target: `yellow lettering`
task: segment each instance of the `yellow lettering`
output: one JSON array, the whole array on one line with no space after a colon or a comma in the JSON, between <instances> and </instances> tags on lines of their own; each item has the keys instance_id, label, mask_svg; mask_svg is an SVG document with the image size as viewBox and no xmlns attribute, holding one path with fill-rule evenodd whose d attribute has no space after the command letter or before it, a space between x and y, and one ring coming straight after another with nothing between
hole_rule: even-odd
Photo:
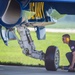
<instances>
[{"instance_id":1,"label":"yellow lettering","mask_svg":"<svg viewBox=\"0 0 75 75\"><path fill-rule=\"evenodd\" d=\"M32 19L41 18L44 16L44 2L34 2L30 3L30 11L32 11L36 13L32 18Z\"/></svg>"}]
</instances>

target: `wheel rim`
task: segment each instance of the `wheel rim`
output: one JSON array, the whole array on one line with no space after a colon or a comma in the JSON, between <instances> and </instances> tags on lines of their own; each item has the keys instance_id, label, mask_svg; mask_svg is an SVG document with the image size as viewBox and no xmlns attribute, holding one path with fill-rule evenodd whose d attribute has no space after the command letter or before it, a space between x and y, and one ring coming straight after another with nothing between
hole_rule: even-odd
<instances>
[{"instance_id":1,"label":"wheel rim","mask_svg":"<svg viewBox=\"0 0 75 75\"><path fill-rule=\"evenodd\" d=\"M56 69L59 67L59 58L60 60L59 56L59 52L58 48L56 48L54 60L55 65Z\"/></svg>"}]
</instances>

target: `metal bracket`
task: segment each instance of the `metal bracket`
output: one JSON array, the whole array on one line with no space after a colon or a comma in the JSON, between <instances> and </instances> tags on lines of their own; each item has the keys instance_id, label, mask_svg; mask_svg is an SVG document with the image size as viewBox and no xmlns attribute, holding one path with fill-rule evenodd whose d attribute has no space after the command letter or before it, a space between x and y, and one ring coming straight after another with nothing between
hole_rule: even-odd
<instances>
[{"instance_id":1,"label":"metal bracket","mask_svg":"<svg viewBox=\"0 0 75 75\"><path fill-rule=\"evenodd\" d=\"M26 55L36 59L44 60L44 55L43 51L41 51L35 50L35 46L33 41L31 37L29 29L28 30L26 26L22 24L21 26L17 26L17 30L19 34L21 39L19 40L17 36L15 34L17 41L18 39L18 43L19 43L21 48L23 49L22 52Z\"/></svg>"}]
</instances>

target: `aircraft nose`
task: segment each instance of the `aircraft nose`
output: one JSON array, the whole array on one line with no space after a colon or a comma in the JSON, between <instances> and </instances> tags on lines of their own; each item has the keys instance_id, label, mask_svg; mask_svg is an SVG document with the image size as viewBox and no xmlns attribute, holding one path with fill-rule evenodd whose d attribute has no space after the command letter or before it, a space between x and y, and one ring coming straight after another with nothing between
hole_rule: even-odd
<instances>
[{"instance_id":1,"label":"aircraft nose","mask_svg":"<svg viewBox=\"0 0 75 75\"><path fill-rule=\"evenodd\" d=\"M0 0L0 19L2 17L8 5L8 2L11 0Z\"/></svg>"}]
</instances>

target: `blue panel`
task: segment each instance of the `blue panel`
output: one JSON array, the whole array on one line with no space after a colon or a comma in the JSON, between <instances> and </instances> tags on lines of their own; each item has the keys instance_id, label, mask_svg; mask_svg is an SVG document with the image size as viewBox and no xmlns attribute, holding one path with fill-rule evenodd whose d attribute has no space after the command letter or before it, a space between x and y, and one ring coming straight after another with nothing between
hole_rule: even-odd
<instances>
[{"instance_id":1,"label":"blue panel","mask_svg":"<svg viewBox=\"0 0 75 75\"><path fill-rule=\"evenodd\" d=\"M42 2L75 2L75 0L31 0L32 3L32 1L39 2L39 1Z\"/></svg>"},{"instance_id":2,"label":"blue panel","mask_svg":"<svg viewBox=\"0 0 75 75\"><path fill-rule=\"evenodd\" d=\"M11 40L16 40L16 38L14 34L16 34L11 31L8 31L8 39ZM14 32L15 32L15 31L14 30Z\"/></svg>"},{"instance_id":3,"label":"blue panel","mask_svg":"<svg viewBox=\"0 0 75 75\"><path fill-rule=\"evenodd\" d=\"M28 4L29 4L30 0L17 0L21 5L22 10L23 9L26 9Z\"/></svg>"},{"instance_id":4,"label":"blue panel","mask_svg":"<svg viewBox=\"0 0 75 75\"><path fill-rule=\"evenodd\" d=\"M43 26L39 27L38 26L34 27L36 28L36 33L38 40L45 40L46 36L46 34L45 27Z\"/></svg>"},{"instance_id":5,"label":"blue panel","mask_svg":"<svg viewBox=\"0 0 75 75\"><path fill-rule=\"evenodd\" d=\"M0 0L0 17L2 17L5 11L8 4L9 0Z\"/></svg>"},{"instance_id":6,"label":"blue panel","mask_svg":"<svg viewBox=\"0 0 75 75\"><path fill-rule=\"evenodd\" d=\"M53 8L57 10L60 14L68 14L72 15L75 14L75 3L71 3L63 2L53 3L55 2L49 2L51 3L46 3L48 4Z\"/></svg>"}]
</instances>

